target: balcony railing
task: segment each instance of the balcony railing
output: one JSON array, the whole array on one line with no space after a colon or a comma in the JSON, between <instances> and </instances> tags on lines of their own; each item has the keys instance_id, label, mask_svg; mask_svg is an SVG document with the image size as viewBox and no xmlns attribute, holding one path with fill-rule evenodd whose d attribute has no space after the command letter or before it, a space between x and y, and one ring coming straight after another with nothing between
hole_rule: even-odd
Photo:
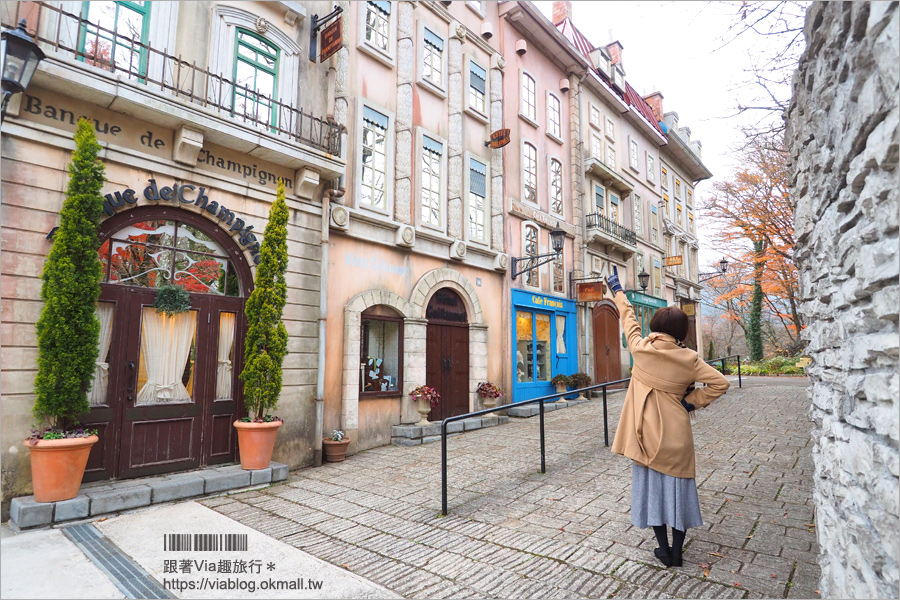
<instances>
[{"instance_id":1,"label":"balcony railing","mask_svg":"<svg viewBox=\"0 0 900 600\"><path fill-rule=\"evenodd\" d=\"M588 229L598 229L607 234L632 246L636 246L636 236L635 232L609 219L603 215L598 213L591 213L586 216L586 224Z\"/></svg>"},{"instance_id":2,"label":"balcony railing","mask_svg":"<svg viewBox=\"0 0 900 600\"><path fill-rule=\"evenodd\" d=\"M190 104L201 106L269 133L290 138L293 142L306 145L336 156L340 155L342 126L332 120L324 120L233 80L153 47L146 42L122 34L45 2L29 3L17 3L15 19L10 23L6 22L12 11L3 11L3 26L13 28L20 17L27 17L35 25L36 39L48 55L56 54L73 58L86 65L125 77L150 89L157 89ZM33 20L35 4L39 7L36 25Z\"/></svg>"}]
</instances>

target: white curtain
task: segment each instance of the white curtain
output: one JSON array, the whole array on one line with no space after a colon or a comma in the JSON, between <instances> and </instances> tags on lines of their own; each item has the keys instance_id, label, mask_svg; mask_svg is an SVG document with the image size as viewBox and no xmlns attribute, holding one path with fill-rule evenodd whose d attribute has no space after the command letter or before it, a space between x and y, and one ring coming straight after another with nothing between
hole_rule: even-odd
<instances>
[{"instance_id":1,"label":"white curtain","mask_svg":"<svg viewBox=\"0 0 900 600\"><path fill-rule=\"evenodd\" d=\"M228 399L232 398L232 361L230 360L235 334L235 313L220 313L219 337L217 360L216 394L215 399Z\"/></svg>"},{"instance_id":2,"label":"white curtain","mask_svg":"<svg viewBox=\"0 0 900 600\"><path fill-rule=\"evenodd\" d=\"M107 405L109 363L105 362L108 356L110 348L115 306L112 302L99 302L96 311L100 324L99 353L95 368L95 375L89 393L89 401L91 406L103 406Z\"/></svg>"},{"instance_id":3,"label":"white curtain","mask_svg":"<svg viewBox=\"0 0 900 600\"><path fill-rule=\"evenodd\" d=\"M145 307L143 311L142 323L141 356L147 375L147 381L138 394L135 405L164 404L190 402L192 398L183 384L182 379L196 328L196 316L193 310L170 316L158 312L153 307Z\"/></svg>"}]
</instances>

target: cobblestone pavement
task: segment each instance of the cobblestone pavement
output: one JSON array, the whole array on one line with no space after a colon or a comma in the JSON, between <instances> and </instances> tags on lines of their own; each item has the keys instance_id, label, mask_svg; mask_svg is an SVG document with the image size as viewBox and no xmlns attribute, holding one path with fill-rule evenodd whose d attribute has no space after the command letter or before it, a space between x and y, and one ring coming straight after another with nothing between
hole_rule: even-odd
<instances>
[{"instance_id":1,"label":"cobblestone pavement","mask_svg":"<svg viewBox=\"0 0 900 600\"><path fill-rule=\"evenodd\" d=\"M362 452L339 463L295 471L286 483L202 502L238 521L385 586L406 597L651 598L817 598L819 572L812 497L813 471L805 378L756 378L744 378L743 390L734 385L724 397L698 413L694 428L697 456L697 478L704 525L688 531L683 568L663 569L651 555L656 542L651 529L635 529L629 521L631 462L603 447L602 402L598 400L546 414L547 473L539 474L538 418L512 421L507 425L459 434L449 439L449 516L440 517L440 443L411 447L383 447ZM618 393L609 398L610 436L614 433L624 394Z\"/></svg>"}]
</instances>

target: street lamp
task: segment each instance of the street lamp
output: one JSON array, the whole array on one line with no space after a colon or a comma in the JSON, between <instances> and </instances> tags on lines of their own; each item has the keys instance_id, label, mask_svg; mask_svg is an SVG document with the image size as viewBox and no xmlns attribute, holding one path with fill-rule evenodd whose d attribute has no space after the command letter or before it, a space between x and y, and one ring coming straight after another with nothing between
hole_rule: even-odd
<instances>
[{"instance_id":1,"label":"street lamp","mask_svg":"<svg viewBox=\"0 0 900 600\"><path fill-rule=\"evenodd\" d=\"M642 271L638 275L639 283L641 287L643 292L647 292L646 291L649 285L650 276L642 267Z\"/></svg>"},{"instance_id":2,"label":"street lamp","mask_svg":"<svg viewBox=\"0 0 900 600\"><path fill-rule=\"evenodd\" d=\"M512 265L511 276L514 281L517 276L530 271L554 260L559 257L564 245L566 234L564 230L560 228L559 221L554 229L550 231L550 239L553 252L541 255L531 256L519 258L515 257L512 258ZM527 261L531 263L528 267L518 268L519 263Z\"/></svg>"},{"instance_id":3,"label":"street lamp","mask_svg":"<svg viewBox=\"0 0 900 600\"><path fill-rule=\"evenodd\" d=\"M717 270L711 273L704 273L698 274L698 281L703 282L705 277L707 279L726 273L728 264L728 262L724 257L718 264Z\"/></svg>"},{"instance_id":4,"label":"street lamp","mask_svg":"<svg viewBox=\"0 0 900 600\"><path fill-rule=\"evenodd\" d=\"M15 30L3 31L0 35L3 39L0 43L0 55L3 59L2 80L2 86L3 96L0 108L0 121L5 116L9 100L13 94L24 92L30 83L40 61L44 58L44 54L37 44L26 32L26 21L23 17Z\"/></svg>"}]
</instances>

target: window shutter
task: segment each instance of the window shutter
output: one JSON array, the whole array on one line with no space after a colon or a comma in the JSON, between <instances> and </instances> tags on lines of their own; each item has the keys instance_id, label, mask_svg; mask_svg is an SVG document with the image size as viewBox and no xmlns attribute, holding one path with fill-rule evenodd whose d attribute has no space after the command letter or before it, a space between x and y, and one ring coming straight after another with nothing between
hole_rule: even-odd
<instances>
[{"instance_id":1,"label":"window shutter","mask_svg":"<svg viewBox=\"0 0 900 600\"><path fill-rule=\"evenodd\" d=\"M473 159L470 162L470 192L471 192L482 197L486 197L486 167L487 166Z\"/></svg>"},{"instance_id":2,"label":"window shutter","mask_svg":"<svg viewBox=\"0 0 900 600\"><path fill-rule=\"evenodd\" d=\"M485 81L486 71L474 63L470 62L470 86L483 94L485 93Z\"/></svg>"},{"instance_id":3,"label":"window shutter","mask_svg":"<svg viewBox=\"0 0 900 600\"><path fill-rule=\"evenodd\" d=\"M363 112L363 116L364 120L386 131L388 127L388 117L368 107L364 107Z\"/></svg>"},{"instance_id":4,"label":"window shutter","mask_svg":"<svg viewBox=\"0 0 900 600\"><path fill-rule=\"evenodd\" d=\"M424 30L424 36L425 42L436 48L439 51L443 52L443 40L438 36L428 29L426 27Z\"/></svg>"},{"instance_id":5,"label":"window shutter","mask_svg":"<svg viewBox=\"0 0 900 600\"><path fill-rule=\"evenodd\" d=\"M436 154L441 155L443 152L443 146L440 142L436 141L431 138L427 136L423 136L423 147L427 150Z\"/></svg>"},{"instance_id":6,"label":"window shutter","mask_svg":"<svg viewBox=\"0 0 900 600\"><path fill-rule=\"evenodd\" d=\"M391 3L388 1L380 1L370 0L368 4L377 8L386 15L390 15L391 11Z\"/></svg>"}]
</instances>

